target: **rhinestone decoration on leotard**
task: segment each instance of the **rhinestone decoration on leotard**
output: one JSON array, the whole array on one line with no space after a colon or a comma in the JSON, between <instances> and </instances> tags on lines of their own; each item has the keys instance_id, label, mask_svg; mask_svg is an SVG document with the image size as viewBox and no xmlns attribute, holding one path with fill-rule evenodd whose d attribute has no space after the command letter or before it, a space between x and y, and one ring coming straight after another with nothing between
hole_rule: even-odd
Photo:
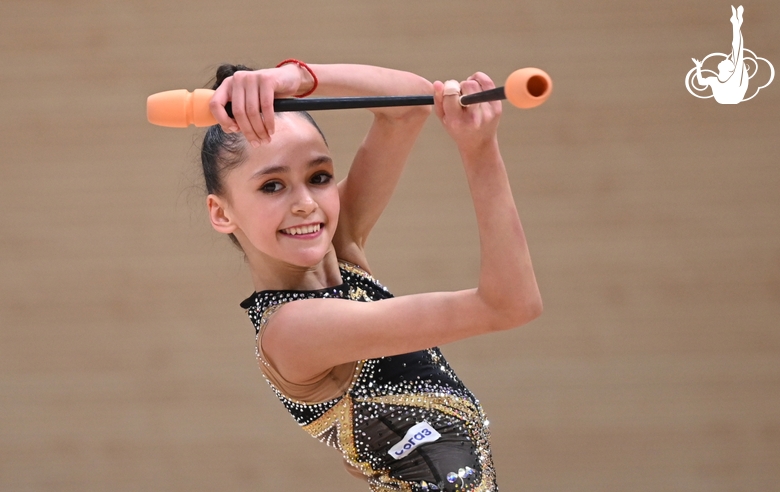
<instances>
[{"instance_id":1,"label":"rhinestone decoration on leotard","mask_svg":"<svg viewBox=\"0 0 780 492\"><path fill-rule=\"evenodd\" d=\"M454 373L437 347L426 350L359 362L349 388L343 396L322 403L307 403L288 398L266 378L276 395L303 429L322 442L339 450L347 464L365 474L372 492L470 492L497 491L489 441L487 422L479 402ZM358 266L341 261L339 265L343 283L334 287L309 291L265 291L256 293L242 303L259 334L263 326L278 308L287 302L315 298L343 299L361 302L373 302L392 297L388 290ZM410 428L424 421L442 435L441 439L420 445L397 461L387 452L402 440ZM260 364L267 364L257 351Z\"/></svg>"}]
</instances>

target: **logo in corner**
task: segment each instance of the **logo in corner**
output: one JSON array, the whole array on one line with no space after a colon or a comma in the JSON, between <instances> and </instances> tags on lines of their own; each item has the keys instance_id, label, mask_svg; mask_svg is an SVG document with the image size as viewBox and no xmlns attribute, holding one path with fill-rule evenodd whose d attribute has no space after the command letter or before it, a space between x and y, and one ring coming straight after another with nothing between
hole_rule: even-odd
<instances>
[{"instance_id":1,"label":"logo in corner","mask_svg":"<svg viewBox=\"0 0 780 492\"><path fill-rule=\"evenodd\" d=\"M688 91L696 97L705 99L713 96L719 104L737 104L751 99L757 95L759 91L770 84L774 77L774 67L767 59L758 56L752 51L744 47L744 41L741 31L744 9L742 5L736 9L732 6L732 15L730 19L732 26L732 52L728 55L721 53L713 53L708 55L702 60L692 59L695 65L686 75L685 84ZM767 82L755 89L749 97L745 97L751 80L759 71L759 61L764 62L769 70L769 77ZM710 57L715 61L720 60L717 66L718 72L702 68ZM701 93L709 95L701 95L696 93Z\"/></svg>"}]
</instances>

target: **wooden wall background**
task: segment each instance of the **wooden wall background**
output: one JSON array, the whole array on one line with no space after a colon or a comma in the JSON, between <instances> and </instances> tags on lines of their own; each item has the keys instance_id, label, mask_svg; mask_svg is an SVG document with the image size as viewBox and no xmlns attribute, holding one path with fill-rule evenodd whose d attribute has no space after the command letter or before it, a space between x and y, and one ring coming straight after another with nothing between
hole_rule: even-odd
<instances>
[{"instance_id":1,"label":"wooden wall background","mask_svg":"<svg viewBox=\"0 0 780 492\"><path fill-rule=\"evenodd\" d=\"M223 60L268 66L290 56L310 61L371 63L414 71L432 79L463 78L480 69L501 82L515 67L538 66L550 72L556 87L548 104L529 112L506 108L500 136L546 303L545 315L524 329L444 347L450 361L482 400L491 419L500 484L505 491L780 491L780 79L743 105L724 106L688 95L682 82L693 58L730 50L729 3L718 1L434 1L361 2L155 1L3 1L0 6L0 489L12 491L260 490L359 491L366 488L343 471L337 457L296 428L264 383L254 360L253 329L237 303L252 291L240 255L206 223L197 159L200 131L155 128L145 122L145 96L164 89L202 87ZM478 263L476 231L464 179L453 147L433 117L419 142L395 198L371 239L370 254L377 277L398 294L474 286ZM745 2L745 45L780 69L780 3L771 0ZM370 120L362 111L318 114L343 173Z\"/></svg>"}]
</instances>

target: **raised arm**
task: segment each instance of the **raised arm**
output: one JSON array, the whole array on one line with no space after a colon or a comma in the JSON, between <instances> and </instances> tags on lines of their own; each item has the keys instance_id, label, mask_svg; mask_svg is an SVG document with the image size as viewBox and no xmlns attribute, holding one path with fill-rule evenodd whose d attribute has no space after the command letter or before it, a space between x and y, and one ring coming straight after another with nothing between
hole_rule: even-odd
<instances>
[{"instance_id":1,"label":"raised arm","mask_svg":"<svg viewBox=\"0 0 780 492\"><path fill-rule=\"evenodd\" d=\"M444 96L442 84L438 81L434 86L435 111L457 144L464 165L475 209L480 240L480 271L477 288L454 292L439 292L406 296L368 303L321 299L298 301L284 305L270 318L261 341L263 351L287 380L294 382L306 381L331 367L350 361L409 352L477 335L519 326L537 317L541 311L541 300L522 226L520 222L497 141L496 134L501 108L501 102L484 103L463 109L454 96ZM464 94L490 89L495 85L483 74L476 74L461 85Z\"/></svg>"},{"instance_id":2,"label":"raised arm","mask_svg":"<svg viewBox=\"0 0 780 492\"><path fill-rule=\"evenodd\" d=\"M370 267L364 253L364 249L368 235L389 202L402 173L405 164L418 135L430 112L430 108L426 106L373 108L374 121L356 154L346 178L339 183L341 210L339 218L339 226L333 241L338 257L357 264L370 271ZM372 66L358 65L311 65L319 79L326 79L327 85L321 82L316 94L331 96L385 95L420 95L432 93L432 84L425 79L412 73Z\"/></svg>"},{"instance_id":3,"label":"raised arm","mask_svg":"<svg viewBox=\"0 0 780 492\"><path fill-rule=\"evenodd\" d=\"M355 157L347 177L339 185L341 208L338 230L333 240L337 255L343 259L368 267L363 250L368 235L392 196L414 142L430 112L428 106L373 108L374 121ZM211 100L211 111L226 132L241 131L253 146L271 139L274 131L273 99L308 93L315 86L311 72L291 62L281 67L255 71L239 72L224 81ZM344 64L308 64L319 81L314 94L320 96L420 95L432 93L432 84L420 76L407 72L373 66ZM231 100L235 121L228 117L223 106Z\"/></svg>"}]
</instances>

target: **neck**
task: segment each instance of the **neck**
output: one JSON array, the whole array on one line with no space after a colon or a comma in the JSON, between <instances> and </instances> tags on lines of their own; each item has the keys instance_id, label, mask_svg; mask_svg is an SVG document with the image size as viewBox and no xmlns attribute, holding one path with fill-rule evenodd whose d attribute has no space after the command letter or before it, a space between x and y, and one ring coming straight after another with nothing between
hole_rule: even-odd
<instances>
[{"instance_id":1,"label":"neck","mask_svg":"<svg viewBox=\"0 0 780 492\"><path fill-rule=\"evenodd\" d=\"M318 263L310 267L305 267L289 264L264 255L248 256L248 261L255 291L272 290L315 290L340 285L343 281L341 277L336 256L335 250L331 247L322 260Z\"/></svg>"}]
</instances>

